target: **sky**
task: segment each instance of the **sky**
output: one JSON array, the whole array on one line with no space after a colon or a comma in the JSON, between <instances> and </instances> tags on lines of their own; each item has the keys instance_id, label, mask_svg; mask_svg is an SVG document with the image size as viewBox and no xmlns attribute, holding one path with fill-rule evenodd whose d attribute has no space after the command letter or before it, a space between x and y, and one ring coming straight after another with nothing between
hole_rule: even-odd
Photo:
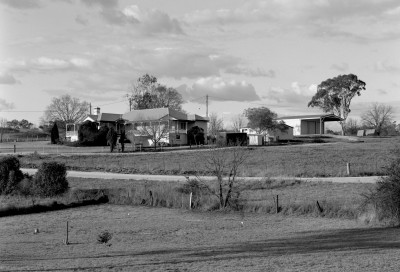
<instances>
[{"instance_id":1,"label":"sky","mask_svg":"<svg viewBox=\"0 0 400 272\"><path fill-rule=\"evenodd\" d=\"M129 111L127 95L133 82L146 73L156 76L160 84L178 89L186 102L182 108L190 113L206 115L206 95L210 96L208 113L214 113L224 120L226 126L247 108L267 107L281 116L320 113L320 109L307 107L319 84L324 80L345 74L353 74L366 83L366 90L352 100L350 118L357 119L373 102L383 103L394 107L396 120L400 123L400 1L394 0L214 0L0 0L0 118L26 120L38 125L45 109L53 98L66 94L91 103L92 107L101 107L101 112L122 113Z\"/></svg>"}]
</instances>

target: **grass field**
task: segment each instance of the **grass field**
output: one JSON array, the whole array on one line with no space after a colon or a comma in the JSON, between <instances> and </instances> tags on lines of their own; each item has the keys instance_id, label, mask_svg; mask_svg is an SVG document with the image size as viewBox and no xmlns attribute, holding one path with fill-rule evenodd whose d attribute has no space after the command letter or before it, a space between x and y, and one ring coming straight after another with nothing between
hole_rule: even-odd
<instances>
[{"instance_id":1,"label":"grass field","mask_svg":"<svg viewBox=\"0 0 400 272\"><path fill-rule=\"evenodd\" d=\"M0 271L324 271L397 271L400 264L400 230L396 228L373 228L353 220L299 217L284 217L277 215L190 212L185 210L108 205L94 207L3 218L0 223ZM108 244L99 244L96 239L103 230L108 230L113 236ZM66 237L66 221L69 221L69 246L62 242ZM34 234L35 228L39 229L39 234Z\"/></svg>"},{"instance_id":2,"label":"grass field","mask_svg":"<svg viewBox=\"0 0 400 272\"><path fill-rule=\"evenodd\" d=\"M318 177L329 176L347 176L347 163L351 164L351 175L355 176L364 175L383 175L382 167L386 165L387 158L390 156L390 152L400 146L400 136L392 138L365 138L363 142L334 142L318 144L252 147L245 148L248 155L248 159L240 171L239 176L257 176L261 177L272 176ZM69 155L67 151L63 152L60 148L59 154L45 155L38 153L19 156L24 167L37 167L42 161L58 161L66 164L69 169L86 171L95 170L101 170L113 172L163 174L174 174L183 175L197 172L204 173L203 161L208 152L206 149L165 152L135 153L108 153ZM88 152L91 148L85 148ZM98 147L91 150L96 151Z\"/></svg>"}]
</instances>

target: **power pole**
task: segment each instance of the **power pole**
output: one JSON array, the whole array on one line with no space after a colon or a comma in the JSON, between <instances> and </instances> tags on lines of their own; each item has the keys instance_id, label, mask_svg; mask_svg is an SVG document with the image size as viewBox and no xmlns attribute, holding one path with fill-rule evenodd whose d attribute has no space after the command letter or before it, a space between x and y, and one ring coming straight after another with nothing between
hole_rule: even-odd
<instances>
[{"instance_id":1,"label":"power pole","mask_svg":"<svg viewBox=\"0 0 400 272\"><path fill-rule=\"evenodd\" d=\"M208 117L208 93L206 96L206 117Z\"/></svg>"},{"instance_id":2,"label":"power pole","mask_svg":"<svg viewBox=\"0 0 400 272\"><path fill-rule=\"evenodd\" d=\"M90 112L89 110L89 115L93 114L92 113L92 107L90 102L89 107Z\"/></svg>"}]
</instances>

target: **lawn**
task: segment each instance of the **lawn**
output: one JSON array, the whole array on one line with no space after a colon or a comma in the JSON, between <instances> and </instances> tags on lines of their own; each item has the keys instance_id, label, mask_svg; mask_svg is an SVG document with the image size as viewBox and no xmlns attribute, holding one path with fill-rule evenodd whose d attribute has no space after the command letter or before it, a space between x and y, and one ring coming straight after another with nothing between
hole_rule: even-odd
<instances>
[{"instance_id":1,"label":"lawn","mask_svg":"<svg viewBox=\"0 0 400 272\"><path fill-rule=\"evenodd\" d=\"M333 142L317 144L288 145L278 146L243 147L248 154L248 159L240 170L239 176L248 176L265 177L272 176L318 177L331 176L347 176L347 164L350 163L351 176L370 175L380 175L385 174L383 170L391 151L400 146L400 136L392 138L365 138L363 142ZM209 153L208 149L183 150L159 152L115 153L102 153L73 155L60 151L59 154L46 155L38 153L25 155L19 155L23 167L37 167L42 161L58 161L66 164L69 169L87 171L104 171L128 173L169 174L185 175L197 172L204 173L204 159ZM92 148L97 151L100 148Z\"/></svg>"}]
</instances>

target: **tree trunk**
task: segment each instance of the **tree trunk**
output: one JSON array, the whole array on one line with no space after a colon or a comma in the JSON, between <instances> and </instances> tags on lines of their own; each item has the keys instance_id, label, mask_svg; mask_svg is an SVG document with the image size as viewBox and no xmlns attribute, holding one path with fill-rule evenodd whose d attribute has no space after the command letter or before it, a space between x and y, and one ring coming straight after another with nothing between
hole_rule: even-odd
<instances>
[{"instance_id":1,"label":"tree trunk","mask_svg":"<svg viewBox=\"0 0 400 272\"><path fill-rule=\"evenodd\" d=\"M220 208L225 207L223 206L224 204L223 194L223 190L222 181L223 183L222 177L221 175L218 176L219 188L219 192L220 204Z\"/></svg>"}]
</instances>

